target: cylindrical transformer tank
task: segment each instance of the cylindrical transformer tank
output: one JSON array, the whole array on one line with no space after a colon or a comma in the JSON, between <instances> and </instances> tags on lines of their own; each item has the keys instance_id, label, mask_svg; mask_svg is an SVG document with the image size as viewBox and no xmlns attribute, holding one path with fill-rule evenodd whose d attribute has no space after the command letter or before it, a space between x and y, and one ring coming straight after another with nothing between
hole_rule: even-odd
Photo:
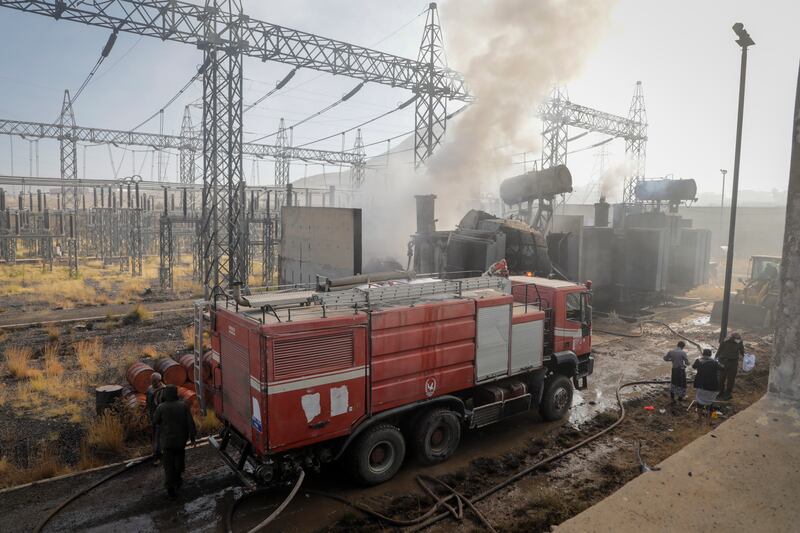
<instances>
[{"instance_id":1,"label":"cylindrical transformer tank","mask_svg":"<svg viewBox=\"0 0 800 533\"><path fill-rule=\"evenodd\" d=\"M429 195L416 195L416 211L417 233L424 234L435 232L435 203L436 195L431 194Z\"/></svg>"},{"instance_id":2,"label":"cylindrical transformer tank","mask_svg":"<svg viewBox=\"0 0 800 533\"><path fill-rule=\"evenodd\" d=\"M635 188L635 195L637 199L641 201L668 202L673 204L696 199L697 187L694 179L657 179L638 182Z\"/></svg>"},{"instance_id":3,"label":"cylindrical transformer tank","mask_svg":"<svg viewBox=\"0 0 800 533\"><path fill-rule=\"evenodd\" d=\"M598 200L600 201L594 204L595 212L594 219L594 223L595 227L607 227L609 223L609 211L610 207L603 196Z\"/></svg>"},{"instance_id":4,"label":"cylindrical transformer tank","mask_svg":"<svg viewBox=\"0 0 800 533\"><path fill-rule=\"evenodd\" d=\"M569 169L564 165L558 165L543 170L533 171L504 180L500 186L500 197L507 205L513 205L539 198L547 198L572 191L572 178Z\"/></svg>"}]
</instances>

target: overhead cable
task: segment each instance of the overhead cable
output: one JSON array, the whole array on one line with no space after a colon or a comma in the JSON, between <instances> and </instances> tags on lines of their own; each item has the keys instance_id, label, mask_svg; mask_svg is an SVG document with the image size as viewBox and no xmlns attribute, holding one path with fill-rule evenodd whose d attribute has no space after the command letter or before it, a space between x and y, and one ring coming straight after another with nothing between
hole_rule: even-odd
<instances>
[{"instance_id":1,"label":"overhead cable","mask_svg":"<svg viewBox=\"0 0 800 533\"><path fill-rule=\"evenodd\" d=\"M406 101L401 103L395 108L352 127L316 140L310 141L296 147L303 147L321 142L347 133L362 127L378 120L407 107L417 99L417 95L415 95Z\"/></svg>"},{"instance_id":2,"label":"overhead cable","mask_svg":"<svg viewBox=\"0 0 800 533\"><path fill-rule=\"evenodd\" d=\"M152 120L178 99L199 77L203 75L211 60L207 59L198 69L194 76L165 104L143 121L129 131L135 131Z\"/></svg>"},{"instance_id":3,"label":"overhead cable","mask_svg":"<svg viewBox=\"0 0 800 533\"><path fill-rule=\"evenodd\" d=\"M305 123L315 118L346 101L359 92L366 82L361 82L335 102L316 112L291 126L293 128ZM250 141L251 143L260 141L276 135L280 132L276 131L271 133Z\"/></svg>"}]
</instances>

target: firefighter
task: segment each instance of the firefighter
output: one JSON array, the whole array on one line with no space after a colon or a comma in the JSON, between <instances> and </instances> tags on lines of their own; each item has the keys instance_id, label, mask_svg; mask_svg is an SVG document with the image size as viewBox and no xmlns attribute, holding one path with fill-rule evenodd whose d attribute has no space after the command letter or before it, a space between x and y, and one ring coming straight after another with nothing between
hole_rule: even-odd
<instances>
[{"instance_id":1,"label":"firefighter","mask_svg":"<svg viewBox=\"0 0 800 533\"><path fill-rule=\"evenodd\" d=\"M687 385L686 376L686 368L689 364L688 356L684 349L686 345L684 341L679 341L676 348L669 351L664 357L664 361L670 361L672 365L670 395L672 403L677 398L680 402L685 398Z\"/></svg>"},{"instance_id":2,"label":"firefighter","mask_svg":"<svg viewBox=\"0 0 800 533\"><path fill-rule=\"evenodd\" d=\"M175 498L177 491L182 486L182 475L185 464L185 448L187 441L191 440L192 445L196 445L196 428L189 407L178 396L177 387L173 385L167 385L164 390L162 403L156 408L154 416L154 423L158 428L163 467L165 474L165 487L170 498Z\"/></svg>"},{"instance_id":3,"label":"firefighter","mask_svg":"<svg viewBox=\"0 0 800 533\"><path fill-rule=\"evenodd\" d=\"M152 427L153 433L153 439L152 443L154 463L155 467L159 464L161 456L161 451L159 441L158 428L154 423L154 416L157 406L161 403L165 386L160 373L154 372L151 376L151 383L146 392L146 409L149 421Z\"/></svg>"},{"instance_id":4,"label":"firefighter","mask_svg":"<svg viewBox=\"0 0 800 533\"><path fill-rule=\"evenodd\" d=\"M744 347L740 333L734 332L720 344L716 357L724 368L720 372L720 400L729 400L731 399L740 359L744 354Z\"/></svg>"}]
</instances>

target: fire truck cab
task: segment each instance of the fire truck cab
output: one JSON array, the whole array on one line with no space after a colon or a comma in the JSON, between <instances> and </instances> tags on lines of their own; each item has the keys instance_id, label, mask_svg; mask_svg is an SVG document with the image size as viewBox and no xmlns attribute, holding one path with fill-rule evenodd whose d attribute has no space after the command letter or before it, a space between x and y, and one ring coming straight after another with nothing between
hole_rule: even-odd
<instances>
[{"instance_id":1,"label":"fire truck cab","mask_svg":"<svg viewBox=\"0 0 800 533\"><path fill-rule=\"evenodd\" d=\"M443 462L456 451L463 430L482 427L518 413L536 408L546 421L565 417L571 405L573 388L584 388L592 371L590 289L584 284L530 277L485 277L457 280L429 279L381 283L338 292L276 291L220 300L208 311L213 350L205 357L197 388L225 423L224 431L211 441L244 482L267 484L293 477L299 468L317 469L321 464L342 458L355 479L363 484L378 484L393 477L409 452L425 463Z\"/></svg>"}]
</instances>

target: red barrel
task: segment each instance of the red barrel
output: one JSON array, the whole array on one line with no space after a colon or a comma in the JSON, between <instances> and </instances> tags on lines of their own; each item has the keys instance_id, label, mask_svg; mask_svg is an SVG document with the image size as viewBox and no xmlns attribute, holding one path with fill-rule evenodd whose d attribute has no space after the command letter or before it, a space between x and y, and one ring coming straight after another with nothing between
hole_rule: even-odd
<instances>
[{"instance_id":1,"label":"red barrel","mask_svg":"<svg viewBox=\"0 0 800 533\"><path fill-rule=\"evenodd\" d=\"M166 384L170 384L178 386L182 385L187 379L186 371L182 365L170 358L163 358L156 361L155 368L162 376L162 381Z\"/></svg>"},{"instance_id":2,"label":"red barrel","mask_svg":"<svg viewBox=\"0 0 800 533\"><path fill-rule=\"evenodd\" d=\"M181 386L177 387L179 398L185 402L190 408L192 412L196 412L199 408L197 397L195 392Z\"/></svg>"},{"instance_id":3,"label":"red barrel","mask_svg":"<svg viewBox=\"0 0 800 533\"><path fill-rule=\"evenodd\" d=\"M180 357L180 363L186 371L188 381L194 379L194 354L190 353L184 355Z\"/></svg>"},{"instance_id":4,"label":"red barrel","mask_svg":"<svg viewBox=\"0 0 800 533\"><path fill-rule=\"evenodd\" d=\"M203 359L203 376L202 378L204 383L212 384L214 371L220 364L215 359L215 354L211 349L204 354Z\"/></svg>"},{"instance_id":5,"label":"red barrel","mask_svg":"<svg viewBox=\"0 0 800 533\"><path fill-rule=\"evenodd\" d=\"M138 408L142 409L146 408L146 394L144 393L136 393L135 396L137 403Z\"/></svg>"},{"instance_id":6,"label":"red barrel","mask_svg":"<svg viewBox=\"0 0 800 533\"><path fill-rule=\"evenodd\" d=\"M187 380L181 387L196 393L196 389L195 384L193 381L189 381Z\"/></svg>"},{"instance_id":7,"label":"red barrel","mask_svg":"<svg viewBox=\"0 0 800 533\"><path fill-rule=\"evenodd\" d=\"M137 361L128 368L126 375L128 381L136 392L142 393L146 392L151 383L151 376L155 370L141 361Z\"/></svg>"},{"instance_id":8,"label":"red barrel","mask_svg":"<svg viewBox=\"0 0 800 533\"><path fill-rule=\"evenodd\" d=\"M124 395L122 397L122 401L126 408L131 411L135 412L139 410L139 404L136 393L131 392L130 394Z\"/></svg>"}]
</instances>

